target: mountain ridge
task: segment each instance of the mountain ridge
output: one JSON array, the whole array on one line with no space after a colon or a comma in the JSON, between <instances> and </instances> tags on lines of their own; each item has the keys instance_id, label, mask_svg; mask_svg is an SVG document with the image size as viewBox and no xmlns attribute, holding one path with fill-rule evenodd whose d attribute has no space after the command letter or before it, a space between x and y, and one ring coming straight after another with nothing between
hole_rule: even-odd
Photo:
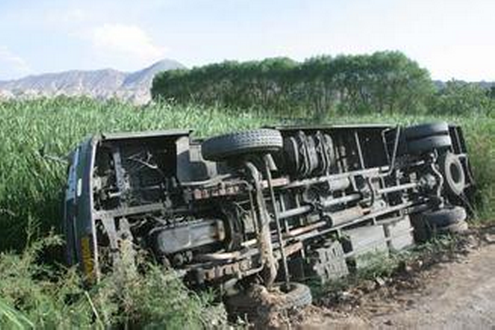
<instances>
[{"instance_id":1,"label":"mountain ridge","mask_svg":"<svg viewBox=\"0 0 495 330\"><path fill-rule=\"evenodd\" d=\"M151 100L150 90L153 78L158 72L176 69L185 68L186 67L177 61L169 59L164 59L140 70L132 72L120 71L112 68L108 68L93 70L71 70L59 72L46 73L37 75L31 75L18 79L0 81L0 99L5 98L20 98L51 97L60 95L75 96L88 96L100 99L116 98L138 104L145 104Z\"/></svg>"}]
</instances>

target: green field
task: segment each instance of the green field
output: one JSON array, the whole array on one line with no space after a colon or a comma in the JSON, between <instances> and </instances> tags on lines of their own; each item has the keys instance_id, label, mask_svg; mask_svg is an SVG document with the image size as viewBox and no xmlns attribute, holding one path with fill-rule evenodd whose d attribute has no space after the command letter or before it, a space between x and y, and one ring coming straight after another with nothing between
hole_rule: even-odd
<instances>
[{"instance_id":1,"label":"green field","mask_svg":"<svg viewBox=\"0 0 495 330\"><path fill-rule=\"evenodd\" d=\"M56 231L60 223L62 193L65 182L65 164L56 157L62 158L87 135L113 131L161 130L171 128L192 128L195 135L203 137L218 133L280 123L281 119L265 115L260 111L245 112L195 106L179 106L160 104L138 107L113 101L101 102L83 98L79 99L58 98L27 101L12 101L0 103L0 222L2 230L0 236L0 251L14 250L20 252L30 243L46 236L52 228ZM97 305L90 303L105 291L90 292L87 300L75 277L65 276L61 279L43 282L46 287L39 287L35 274L38 270L32 265L34 256L32 247L29 253L19 254L1 254L0 259L0 328L9 316L28 327L20 314L15 319L16 310L9 314L9 306L15 306L36 324L45 319L53 320L47 326L66 319L66 325L100 322L103 326L105 313L116 313L114 309L106 312ZM378 122L397 124L444 120L462 125L465 130L474 173L478 189L476 197L477 218L481 221L495 219L495 118L479 115L456 117L371 116L343 117L327 118L325 123ZM127 296L133 298L136 317L158 317L153 308L163 303L164 296L156 297L152 293L157 289L143 282L140 291L149 293L145 311L138 308L140 296ZM72 315L74 304L67 305L65 301L51 302L46 309L46 319L43 315L43 299L61 299L73 293L78 297L82 312ZM200 297L186 301L199 312L208 305ZM75 292L57 292L52 294L50 285L58 286L62 283ZM37 295L40 300L27 304L21 294ZM18 293L11 288L22 284L32 291ZM192 312L184 315L192 320L202 317ZM94 319L95 310L102 311L101 319ZM151 273L159 279L148 283L160 283L160 273ZM72 279L72 286L66 283Z\"/></svg>"}]
</instances>

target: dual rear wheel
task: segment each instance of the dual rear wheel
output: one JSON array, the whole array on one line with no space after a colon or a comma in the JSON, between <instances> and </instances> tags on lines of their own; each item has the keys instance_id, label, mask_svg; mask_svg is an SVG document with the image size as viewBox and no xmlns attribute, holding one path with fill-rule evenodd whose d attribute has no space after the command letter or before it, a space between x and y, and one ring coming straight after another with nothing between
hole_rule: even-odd
<instances>
[{"instance_id":1,"label":"dual rear wheel","mask_svg":"<svg viewBox=\"0 0 495 330\"><path fill-rule=\"evenodd\" d=\"M448 124L444 122L412 126L407 128L403 132L407 150L409 154L420 155L438 150L439 156L437 162L438 168L444 180L444 189L449 195L460 196L466 187L466 177L464 167L458 155L451 152L452 142Z\"/></svg>"},{"instance_id":2,"label":"dual rear wheel","mask_svg":"<svg viewBox=\"0 0 495 330\"><path fill-rule=\"evenodd\" d=\"M444 150L449 148L453 145L449 133L449 128L448 124L444 122L436 123L424 124L408 127L403 131L408 153L418 155L430 152L434 150Z\"/></svg>"},{"instance_id":3,"label":"dual rear wheel","mask_svg":"<svg viewBox=\"0 0 495 330\"><path fill-rule=\"evenodd\" d=\"M457 234L462 233L468 230L468 225L466 221L467 215L466 211L463 207L457 206L447 206L437 210L428 211L411 217L414 227L415 240L419 242L425 242L434 236L440 234Z\"/></svg>"},{"instance_id":4,"label":"dual rear wheel","mask_svg":"<svg viewBox=\"0 0 495 330\"><path fill-rule=\"evenodd\" d=\"M282 284L276 284L268 291L265 287L255 286L246 292L241 292L228 298L226 301L227 308L231 314L242 318L247 317L252 320L262 317L268 316L271 312L284 313L297 308L304 308L312 303L312 297L310 289L307 285L291 282L288 288L283 288Z\"/></svg>"}]
</instances>

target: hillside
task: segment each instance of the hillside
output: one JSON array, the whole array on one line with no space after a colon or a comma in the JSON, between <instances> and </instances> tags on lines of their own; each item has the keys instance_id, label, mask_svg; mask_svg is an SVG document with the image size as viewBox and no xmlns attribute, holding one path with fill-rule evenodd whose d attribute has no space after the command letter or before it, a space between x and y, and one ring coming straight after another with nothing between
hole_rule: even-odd
<instances>
[{"instance_id":1,"label":"hillside","mask_svg":"<svg viewBox=\"0 0 495 330\"><path fill-rule=\"evenodd\" d=\"M173 69L184 68L184 66L178 62L173 60L162 60L150 66L138 71L132 72L124 72L112 69L107 69L88 71L73 70L64 72L28 76L17 80L5 81L0 81L0 98L50 96L63 95L74 96L85 95L99 99L106 99L114 97L137 104L143 104L148 102L151 98L150 93L151 83L153 78L156 73Z\"/></svg>"}]
</instances>

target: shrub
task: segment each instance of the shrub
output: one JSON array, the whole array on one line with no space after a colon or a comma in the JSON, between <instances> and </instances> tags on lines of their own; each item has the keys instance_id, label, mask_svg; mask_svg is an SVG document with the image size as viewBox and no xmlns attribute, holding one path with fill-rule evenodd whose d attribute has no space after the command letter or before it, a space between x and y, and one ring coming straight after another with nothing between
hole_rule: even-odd
<instances>
[{"instance_id":1,"label":"shrub","mask_svg":"<svg viewBox=\"0 0 495 330\"><path fill-rule=\"evenodd\" d=\"M0 283L0 328L30 328L53 329L88 328L106 328L118 326L160 328L165 326L170 329L198 329L221 324L226 322L226 313L221 305L213 306L211 295L204 294L200 296L188 290L176 274L148 264L140 265L147 270L141 273L128 273L124 276L117 271L103 277L97 285L87 289L75 270L50 267L37 261L40 252L45 248L62 242L54 235L30 245L22 254L0 253L0 272L2 276Z\"/></svg>"}]
</instances>

